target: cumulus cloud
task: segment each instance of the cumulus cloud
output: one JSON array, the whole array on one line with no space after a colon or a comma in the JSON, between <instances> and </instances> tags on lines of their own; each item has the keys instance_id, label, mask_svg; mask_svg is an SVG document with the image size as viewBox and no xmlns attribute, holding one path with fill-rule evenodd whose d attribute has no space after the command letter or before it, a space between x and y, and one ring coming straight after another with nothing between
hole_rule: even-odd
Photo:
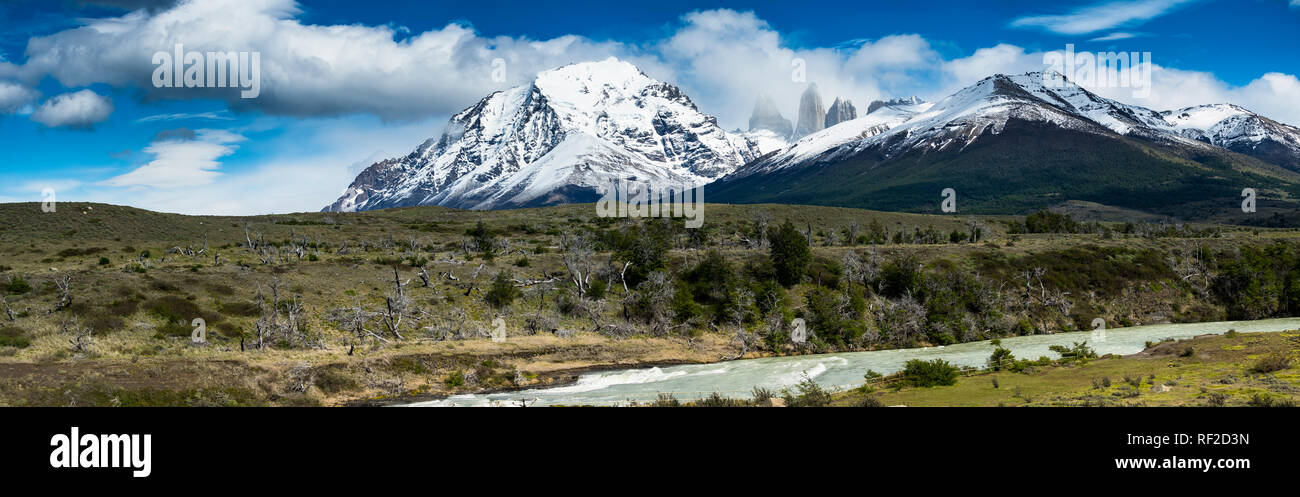
<instances>
[{"instance_id":1,"label":"cumulus cloud","mask_svg":"<svg viewBox=\"0 0 1300 497\"><path fill-rule=\"evenodd\" d=\"M193 131L183 128L160 134L155 142L145 148L144 152L155 156L153 160L127 173L103 181L102 185L124 187L175 188L210 184L221 176L219 159L234 153L237 147L232 145L246 139L241 135L222 130L204 129Z\"/></svg>"},{"instance_id":2,"label":"cumulus cloud","mask_svg":"<svg viewBox=\"0 0 1300 497\"><path fill-rule=\"evenodd\" d=\"M911 34L892 35L872 40L855 40L850 44L829 48L793 48L774 28L751 12L724 10L691 12L682 18L683 26L653 48L676 74L676 82L728 128L745 127L758 93L771 94L785 117L793 119L799 97L809 83L816 83L827 105L835 97L849 98L861 109L874 99L919 93L927 97L937 96L935 90L947 79L941 69L943 59L922 36Z\"/></svg>"},{"instance_id":3,"label":"cumulus cloud","mask_svg":"<svg viewBox=\"0 0 1300 497\"><path fill-rule=\"evenodd\" d=\"M0 114L4 114L17 112L31 104L39 96L36 91L14 83L0 81Z\"/></svg>"},{"instance_id":4,"label":"cumulus cloud","mask_svg":"<svg viewBox=\"0 0 1300 497\"><path fill-rule=\"evenodd\" d=\"M1269 118L1293 125L1300 125L1300 82L1295 75L1270 72L1242 86L1230 85L1208 72L1183 70L1155 65L1151 67L1151 93L1143 98L1135 97L1132 88L1099 86L1086 88L1102 96L1126 103L1158 110L1175 110L1192 106L1216 103L1229 103L1236 104Z\"/></svg>"},{"instance_id":5,"label":"cumulus cloud","mask_svg":"<svg viewBox=\"0 0 1300 497\"><path fill-rule=\"evenodd\" d=\"M110 100L88 89L75 92L58 95L44 102L31 115L32 120L50 127L66 126L72 128L89 128L96 123L106 120L115 108Z\"/></svg>"},{"instance_id":6,"label":"cumulus cloud","mask_svg":"<svg viewBox=\"0 0 1300 497\"><path fill-rule=\"evenodd\" d=\"M653 60L636 60L634 51L616 42L595 42L578 36L563 36L548 40L505 37L481 37L468 27L454 24L403 38L395 27L354 25L306 25L295 19L299 9L292 0L249 2L234 0L189 1L158 13L139 9L118 17L87 20L84 26L29 40L28 59L18 74L30 82L49 74L66 86L85 86L94 82L143 88L150 98L221 98L237 109L255 108L271 114L295 116L333 116L367 112L391 120L411 120L462 109L492 90L523 84L539 71L578 61L598 59L617 54L632 57L638 64L654 65ZM237 88L155 88L152 79L155 52L173 52L178 43L188 52L259 52L261 96L242 100ZM493 80L496 59L504 61L504 81Z\"/></svg>"},{"instance_id":7,"label":"cumulus cloud","mask_svg":"<svg viewBox=\"0 0 1300 497\"><path fill-rule=\"evenodd\" d=\"M1168 13L1181 6L1197 0L1122 0L1109 1L1082 7L1065 14L1043 15L1035 15L1018 18L1011 22L1011 27L1032 28L1039 28L1060 34L1069 35L1086 34L1118 27L1137 25Z\"/></svg>"}]
</instances>

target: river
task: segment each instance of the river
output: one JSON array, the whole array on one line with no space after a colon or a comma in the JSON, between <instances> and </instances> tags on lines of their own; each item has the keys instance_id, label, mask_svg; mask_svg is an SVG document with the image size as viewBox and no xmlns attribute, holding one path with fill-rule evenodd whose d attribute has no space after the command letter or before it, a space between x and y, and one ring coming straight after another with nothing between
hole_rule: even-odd
<instances>
[{"instance_id":1,"label":"river","mask_svg":"<svg viewBox=\"0 0 1300 497\"><path fill-rule=\"evenodd\" d=\"M622 405L631 401L652 402L661 392L671 393L679 400L695 399L717 392L729 397L749 398L753 387L762 386L775 391L799 383L805 375L826 388L846 389L861 385L868 369L886 375L901 370L905 362L912 359L930 360L939 358L960 366L983 367L993 349L987 340L946 346L750 359L716 363L602 371L583 375L574 383L559 387L477 395L456 395L440 400L416 403L408 406L505 406L527 398L528 405ZM1104 330L1104 340L1094 331L1002 338L1001 343L1019 358L1059 357L1048 349L1054 345L1068 346L1085 340L1100 355L1110 354L1125 355L1141 352L1148 341L1157 342L1168 338L1179 339L1208 334L1222 334L1231 329L1244 333L1300 329L1300 317L1268 320L1152 325Z\"/></svg>"}]
</instances>

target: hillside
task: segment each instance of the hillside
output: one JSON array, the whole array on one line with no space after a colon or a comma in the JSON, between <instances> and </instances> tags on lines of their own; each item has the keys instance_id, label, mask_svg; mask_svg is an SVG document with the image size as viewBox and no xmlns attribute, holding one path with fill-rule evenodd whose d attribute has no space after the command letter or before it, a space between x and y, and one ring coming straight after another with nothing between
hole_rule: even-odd
<instances>
[{"instance_id":1,"label":"hillside","mask_svg":"<svg viewBox=\"0 0 1300 497\"><path fill-rule=\"evenodd\" d=\"M1041 222L1012 217L923 215L813 206L707 204L704 228L690 231L676 221L597 218L592 204L495 211L418 207L350 213L305 213L244 217L184 216L110 205L62 202L55 213L42 213L38 203L0 205L0 405L297 405L371 403L562 384L591 369L719 361L731 358L920 346L1085 328L1097 316L1119 325L1281 315L1295 313L1286 291L1225 300L1214 285L1258 283L1270 289L1295 261L1296 231L1197 225L1057 223L1069 233L1019 233ZM777 272L775 244L806 244L809 256L785 284ZM807 320L812 338L806 343L792 343L787 323L796 316ZM206 345L191 345L197 317L204 321ZM506 341L492 341L500 318Z\"/></svg>"},{"instance_id":2,"label":"hillside","mask_svg":"<svg viewBox=\"0 0 1300 497\"><path fill-rule=\"evenodd\" d=\"M1067 130L1046 124L1012 119L999 134L987 133L961 149L913 150L896 157L885 157L880 149L869 149L851 157L813 166L783 169L765 174L725 179L710 186L711 199L733 202L781 202L938 213L943 188L955 188L959 212L982 214L1026 213L1068 201L1082 201L1183 219L1203 219L1225 214L1240 217L1242 185L1259 185L1259 218L1274 210L1293 210L1300 187L1300 175L1229 152L1204 150L1194 153L1138 139Z\"/></svg>"}]
</instances>

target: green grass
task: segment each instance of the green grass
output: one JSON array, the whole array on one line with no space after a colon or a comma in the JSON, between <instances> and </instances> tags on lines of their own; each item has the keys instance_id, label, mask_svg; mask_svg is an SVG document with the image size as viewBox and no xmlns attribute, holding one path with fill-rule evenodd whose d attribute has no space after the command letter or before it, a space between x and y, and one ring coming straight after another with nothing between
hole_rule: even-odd
<instances>
[{"instance_id":1,"label":"green grass","mask_svg":"<svg viewBox=\"0 0 1300 497\"><path fill-rule=\"evenodd\" d=\"M1033 368L1025 373L979 371L960 376L954 386L926 388L905 387L898 390L890 389L886 380L868 393L858 390L839 394L833 404L843 406L860 404L864 397L871 396L885 405L932 406L1210 406L1220 395L1226 405L1246 405L1257 395L1268 396L1276 401L1300 399L1300 370L1290 366L1265 373L1255 370L1260 357L1295 357L1300 351L1300 334L1293 332L1241 334L1235 338L1215 336L1155 344L1140 354L1126 357L1106 357L1085 363ZM1186 356L1188 348L1195 352Z\"/></svg>"}]
</instances>

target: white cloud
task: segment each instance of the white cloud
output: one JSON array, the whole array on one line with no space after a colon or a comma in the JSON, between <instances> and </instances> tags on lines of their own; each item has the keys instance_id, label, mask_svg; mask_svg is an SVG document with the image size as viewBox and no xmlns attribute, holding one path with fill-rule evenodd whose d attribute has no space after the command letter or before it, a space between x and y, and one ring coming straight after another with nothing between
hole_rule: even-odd
<instances>
[{"instance_id":1,"label":"white cloud","mask_svg":"<svg viewBox=\"0 0 1300 497\"><path fill-rule=\"evenodd\" d=\"M101 183L108 186L128 187L175 188L210 184L222 174L218 170L222 164L216 159L233 154L237 147L232 144L245 140L243 136L223 130L202 129L196 131L197 135L194 140L169 140L157 141L144 148L145 152L154 156L153 160L127 173L107 179Z\"/></svg>"},{"instance_id":2,"label":"white cloud","mask_svg":"<svg viewBox=\"0 0 1300 497\"><path fill-rule=\"evenodd\" d=\"M221 111L194 113L179 113L151 115L137 119L135 122L140 123L162 121L187 120L194 119L220 120L234 120L225 109Z\"/></svg>"},{"instance_id":3,"label":"white cloud","mask_svg":"<svg viewBox=\"0 0 1300 497\"><path fill-rule=\"evenodd\" d=\"M1300 0L1290 0L1290 6L1293 7L1300 7Z\"/></svg>"},{"instance_id":4,"label":"white cloud","mask_svg":"<svg viewBox=\"0 0 1300 497\"><path fill-rule=\"evenodd\" d=\"M1026 16L1016 19L1011 23L1011 27L1029 27L1040 28L1060 34L1069 35L1086 34L1118 27L1137 25L1163 15L1182 5L1197 0L1120 0L1100 3L1079 8L1067 14Z\"/></svg>"},{"instance_id":5,"label":"white cloud","mask_svg":"<svg viewBox=\"0 0 1300 497\"><path fill-rule=\"evenodd\" d=\"M793 49L774 28L751 12L738 12L726 9L690 13L682 17L683 25L669 37L661 41L653 48L677 76L672 81L683 87L704 110L717 116L725 128L746 128L757 94L771 94L786 118L794 122L799 96L810 83L816 82L827 105L836 97L851 99L862 112L872 99L915 94L932 98L945 78L940 68L943 59L922 36L911 34L892 35L873 40L857 40L841 48ZM805 69L803 81L798 81L796 61L801 61ZM667 79L652 71L647 71L652 77Z\"/></svg>"},{"instance_id":6,"label":"white cloud","mask_svg":"<svg viewBox=\"0 0 1300 497\"><path fill-rule=\"evenodd\" d=\"M75 128L89 128L94 124L106 120L115 108L110 100L88 89L75 92L58 95L44 102L31 115L32 120L50 127L65 126Z\"/></svg>"},{"instance_id":7,"label":"white cloud","mask_svg":"<svg viewBox=\"0 0 1300 497\"><path fill-rule=\"evenodd\" d=\"M36 91L14 83L0 81L0 114L12 113L17 112L31 104L40 95Z\"/></svg>"},{"instance_id":8,"label":"white cloud","mask_svg":"<svg viewBox=\"0 0 1300 497\"><path fill-rule=\"evenodd\" d=\"M292 120L292 126L284 127L290 120L282 118L261 118L248 125L226 130L199 129L193 141L165 141L152 143L145 151L154 155L154 160L123 175L66 192L59 189L60 200L91 201L133 206L156 211L188 214L243 215L314 211L335 200L361 169L377 160L406 154L434 133L433 125L443 123L445 115L421 122L381 125L375 118ZM275 151L252 166L222 163L230 154L218 147L226 147L233 153L237 144L251 146L244 136L275 130L273 138L256 146Z\"/></svg>"},{"instance_id":9,"label":"white cloud","mask_svg":"<svg viewBox=\"0 0 1300 497\"><path fill-rule=\"evenodd\" d=\"M1192 106L1214 103L1233 103L1275 120L1294 125L1300 125L1300 80L1295 75L1269 72L1243 86L1233 86L1219 79L1210 72L1191 71L1152 65L1151 92L1146 98L1136 98L1132 88L1105 87L1088 88L1097 94L1123 102L1158 110L1174 110Z\"/></svg>"},{"instance_id":10,"label":"white cloud","mask_svg":"<svg viewBox=\"0 0 1300 497\"><path fill-rule=\"evenodd\" d=\"M1114 32L1109 34L1091 39L1089 41L1097 42L1108 41L1115 41L1135 38L1139 36L1139 34L1127 32Z\"/></svg>"},{"instance_id":11,"label":"white cloud","mask_svg":"<svg viewBox=\"0 0 1300 497\"><path fill-rule=\"evenodd\" d=\"M154 98L220 98L236 109L254 108L271 114L295 116L330 116L367 113L394 120L409 120L453 112L472 104L490 91L529 82L536 72L576 61L599 59L618 53L640 64L653 65L653 60L637 60L631 50L619 43L596 42L577 36L563 36L548 40L505 37L481 37L468 27L453 24L396 40L399 30L388 26L340 25L306 25L294 19L299 10L292 0L243 1L239 0L208 0L183 3L169 10L153 13L141 9L119 17L88 20L85 26L29 40L28 59L18 72L29 83L49 74L66 86L85 86L95 82L142 88ZM187 51L259 51L261 90L259 98L241 99L236 88L154 88L152 81L154 53L172 52L178 42ZM494 59L505 60L505 82L492 81Z\"/></svg>"},{"instance_id":12,"label":"white cloud","mask_svg":"<svg viewBox=\"0 0 1300 497\"><path fill-rule=\"evenodd\" d=\"M950 93L988 76L995 74L1020 74L1044 69L1043 53L1026 53L1023 48L1008 44L1000 44L993 47L979 49L969 56L952 60L945 63L944 68L949 79L944 93Z\"/></svg>"}]
</instances>

